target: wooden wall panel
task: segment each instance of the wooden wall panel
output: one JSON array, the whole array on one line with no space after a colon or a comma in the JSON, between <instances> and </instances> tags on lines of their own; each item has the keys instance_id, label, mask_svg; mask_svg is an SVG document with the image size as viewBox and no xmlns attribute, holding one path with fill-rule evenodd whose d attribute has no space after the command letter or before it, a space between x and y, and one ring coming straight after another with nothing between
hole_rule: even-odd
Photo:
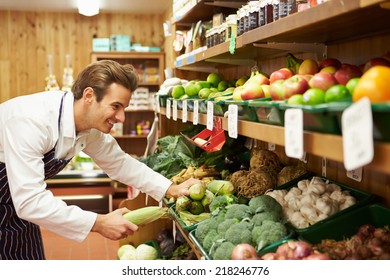
<instances>
[{"instance_id":1,"label":"wooden wall panel","mask_svg":"<svg viewBox=\"0 0 390 280\"><path fill-rule=\"evenodd\" d=\"M163 48L164 38L162 22L163 15L112 14L108 13L103 13L93 17L85 17L75 13L45 12L16 11L0 10L0 33L3 37L0 41L0 103L14 97L44 90L45 84L45 78L48 74L48 55L53 54L53 70L60 85L61 85L63 69L66 65L66 55L70 54L72 66L74 70L74 76L90 63L90 54L92 50L92 37L104 38L114 34L123 34L130 35L132 43L139 43L146 46L158 46Z\"/></svg>"}]
</instances>

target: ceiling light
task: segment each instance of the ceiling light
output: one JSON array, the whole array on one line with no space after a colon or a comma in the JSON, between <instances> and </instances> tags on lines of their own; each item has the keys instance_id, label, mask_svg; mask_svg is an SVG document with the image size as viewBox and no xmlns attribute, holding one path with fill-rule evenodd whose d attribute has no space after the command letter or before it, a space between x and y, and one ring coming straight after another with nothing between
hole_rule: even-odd
<instances>
[{"instance_id":1,"label":"ceiling light","mask_svg":"<svg viewBox=\"0 0 390 280\"><path fill-rule=\"evenodd\" d=\"M80 14L87 16L93 16L98 14L99 12L99 0L78 0L78 10Z\"/></svg>"}]
</instances>

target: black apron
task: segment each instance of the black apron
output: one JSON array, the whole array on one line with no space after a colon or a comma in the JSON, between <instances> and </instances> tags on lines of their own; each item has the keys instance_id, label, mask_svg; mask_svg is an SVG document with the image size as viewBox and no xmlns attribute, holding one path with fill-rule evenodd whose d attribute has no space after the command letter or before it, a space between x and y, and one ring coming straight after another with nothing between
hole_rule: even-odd
<instances>
[{"instance_id":1,"label":"black apron","mask_svg":"<svg viewBox=\"0 0 390 280\"><path fill-rule=\"evenodd\" d=\"M0 162L0 260L41 260L45 259L43 244L40 228L36 225L18 217L14 208L9 188L5 163ZM51 151L45 154L43 159L45 172L45 179L50 178L60 172L70 160L55 159L55 146ZM66 93L62 97L59 111L58 130L60 130L60 123L62 111L63 100Z\"/></svg>"}]
</instances>

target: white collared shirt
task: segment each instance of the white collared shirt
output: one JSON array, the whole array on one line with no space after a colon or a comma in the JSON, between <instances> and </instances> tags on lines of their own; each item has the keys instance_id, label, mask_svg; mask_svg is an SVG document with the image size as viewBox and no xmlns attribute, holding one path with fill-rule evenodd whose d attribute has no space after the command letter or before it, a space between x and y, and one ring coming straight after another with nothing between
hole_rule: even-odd
<instances>
[{"instance_id":1,"label":"white collared shirt","mask_svg":"<svg viewBox=\"0 0 390 280\"><path fill-rule=\"evenodd\" d=\"M60 103L63 95L63 91L51 91L21 96L0 104L0 161L6 163L7 174L13 203L19 217L51 230L61 235L81 242L89 233L96 219L96 213L85 211L76 206L68 206L62 201L53 197L52 193L46 189L46 184L44 180L44 165L42 161L43 155L48 152L56 145L56 158L69 159L82 150L92 158L105 172L110 178L134 187L158 200L162 199L172 182L160 174L152 170L142 163L122 151L120 147L112 136L93 129L79 133L76 137L73 108L73 95L70 91L64 98L60 133L58 129L58 122Z\"/></svg>"}]
</instances>

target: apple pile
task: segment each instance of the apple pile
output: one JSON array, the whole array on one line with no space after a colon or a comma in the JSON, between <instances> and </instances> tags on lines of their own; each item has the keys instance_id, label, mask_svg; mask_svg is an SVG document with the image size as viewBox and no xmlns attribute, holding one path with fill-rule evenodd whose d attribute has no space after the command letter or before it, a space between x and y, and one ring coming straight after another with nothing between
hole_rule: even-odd
<instances>
[{"instance_id":1,"label":"apple pile","mask_svg":"<svg viewBox=\"0 0 390 280\"><path fill-rule=\"evenodd\" d=\"M352 95L354 90L363 74L373 67L378 65L390 67L390 60L385 56L372 58L364 64L359 66L342 62L336 58L327 58L321 61L317 61L312 59L307 59L300 61L290 54L289 54L287 66L272 72L269 78L270 84L269 90L272 100L286 100L290 104L316 105L318 104L339 101L352 101Z\"/></svg>"}]
</instances>

